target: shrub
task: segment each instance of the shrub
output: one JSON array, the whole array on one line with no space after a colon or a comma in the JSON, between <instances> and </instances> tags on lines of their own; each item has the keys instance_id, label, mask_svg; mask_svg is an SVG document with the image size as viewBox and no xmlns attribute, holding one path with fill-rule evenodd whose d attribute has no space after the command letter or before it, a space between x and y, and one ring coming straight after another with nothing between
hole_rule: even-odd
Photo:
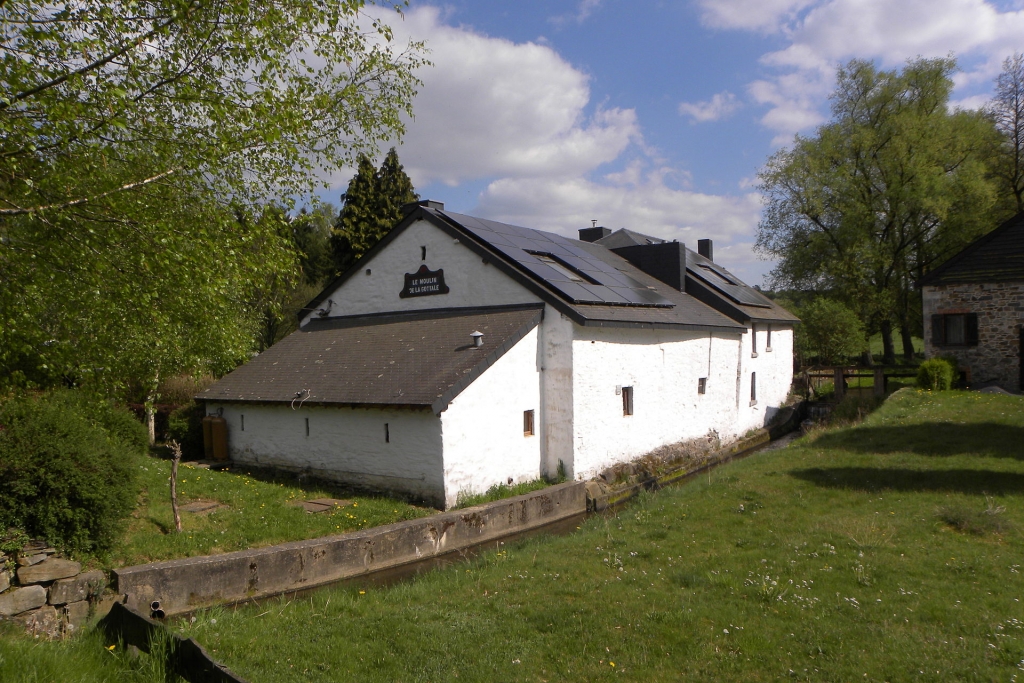
<instances>
[{"instance_id":1,"label":"shrub","mask_svg":"<svg viewBox=\"0 0 1024 683\"><path fill-rule=\"evenodd\" d=\"M797 329L797 344L806 355L817 357L820 363L827 365L839 363L845 359L861 352L865 346L864 330L860 320L854 312L839 302L819 297L800 312L802 323Z\"/></svg>"},{"instance_id":2,"label":"shrub","mask_svg":"<svg viewBox=\"0 0 1024 683\"><path fill-rule=\"evenodd\" d=\"M0 528L16 527L59 547L72 551L105 551L118 541L126 519L135 506L137 496L136 471L146 444L145 430L126 411L118 410L108 403L72 390L62 390L38 397L18 397L0 407Z\"/></svg>"},{"instance_id":3,"label":"shrub","mask_svg":"<svg viewBox=\"0 0 1024 683\"><path fill-rule=\"evenodd\" d=\"M948 359L942 358L933 358L923 362L919 368L916 383L919 388L931 390L950 390L957 369L956 365Z\"/></svg>"},{"instance_id":4,"label":"shrub","mask_svg":"<svg viewBox=\"0 0 1024 683\"><path fill-rule=\"evenodd\" d=\"M176 440L181 447L183 456L187 460L199 460L205 458L202 420L205 415L205 406L191 402L173 411L169 417L167 434L168 440Z\"/></svg>"}]
</instances>

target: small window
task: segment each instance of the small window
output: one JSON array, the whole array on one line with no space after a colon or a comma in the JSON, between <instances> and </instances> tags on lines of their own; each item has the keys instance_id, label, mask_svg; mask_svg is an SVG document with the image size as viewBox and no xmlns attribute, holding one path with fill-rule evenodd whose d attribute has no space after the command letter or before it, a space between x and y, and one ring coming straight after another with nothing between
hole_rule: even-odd
<instances>
[{"instance_id":1,"label":"small window","mask_svg":"<svg viewBox=\"0 0 1024 683\"><path fill-rule=\"evenodd\" d=\"M698 379L698 394L706 394L706 388L707 378L702 377Z\"/></svg>"},{"instance_id":2,"label":"small window","mask_svg":"<svg viewBox=\"0 0 1024 683\"><path fill-rule=\"evenodd\" d=\"M244 414L240 414L240 423L241 431L245 431Z\"/></svg>"},{"instance_id":3,"label":"small window","mask_svg":"<svg viewBox=\"0 0 1024 683\"><path fill-rule=\"evenodd\" d=\"M621 390L623 413L624 416L630 416L634 414L633 397L633 386L623 386Z\"/></svg>"},{"instance_id":4,"label":"small window","mask_svg":"<svg viewBox=\"0 0 1024 683\"><path fill-rule=\"evenodd\" d=\"M309 434L310 436L309 417L305 418L305 434L308 438Z\"/></svg>"},{"instance_id":5,"label":"small window","mask_svg":"<svg viewBox=\"0 0 1024 683\"><path fill-rule=\"evenodd\" d=\"M962 313L954 314L932 315L932 344L937 347L950 346L976 346L978 342L978 328L977 313Z\"/></svg>"},{"instance_id":6,"label":"small window","mask_svg":"<svg viewBox=\"0 0 1024 683\"><path fill-rule=\"evenodd\" d=\"M752 323L751 326L751 357L757 357L757 335L756 325Z\"/></svg>"},{"instance_id":7,"label":"small window","mask_svg":"<svg viewBox=\"0 0 1024 683\"><path fill-rule=\"evenodd\" d=\"M425 246L421 246L421 260L424 261L426 260L427 247Z\"/></svg>"},{"instance_id":8,"label":"small window","mask_svg":"<svg viewBox=\"0 0 1024 683\"><path fill-rule=\"evenodd\" d=\"M384 431L385 441L386 443L390 443L390 436L389 423L385 423L384 426Z\"/></svg>"},{"instance_id":9,"label":"small window","mask_svg":"<svg viewBox=\"0 0 1024 683\"><path fill-rule=\"evenodd\" d=\"M366 275L369 276L372 274L372 270L369 268L367 268L365 272Z\"/></svg>"},{"instance_id":10,"label":"small window","mask_svg":"<svg viewBox=\"0 0 1024 683\"><path fill-rule=\"evenodd\" d=\"M766 331L766 352L772 352L772 341L771 337L772 331L772 327L768 323Z\"/></svg>"},{"instance_id":11,"label":"small window","mask_svg":"<svg viewBox=\"0 0 1024 683\"><path fill-rule=\"evenodd\" d=\"M751 372L750 389L750 405L752 406L757 403L756 384L756 372Z\"/></svg>"},{"instance_id":12,"label":"small window","mask_svg":"<svg viewBox=\"0 0 1024 683\"><path fill-rule=\"evenodd\" d=\"M534 410L525 410L523 416L523 426L524 436L531 436L535 435L535 415Z\"/></svg>"},{"instance_id":13,"label":"small window","mask_svg":"<svg viewBox=\"0 0 1024 683\"><path fill-rule=\"evenodd\" d=\"M599 284L594 280L578 270L574 267L562 261L553 255L541 252L527 251L533 256L542 263L553 269L566 279L573 282L587 282L593 284Z\"/></svg>"}]
</instances>

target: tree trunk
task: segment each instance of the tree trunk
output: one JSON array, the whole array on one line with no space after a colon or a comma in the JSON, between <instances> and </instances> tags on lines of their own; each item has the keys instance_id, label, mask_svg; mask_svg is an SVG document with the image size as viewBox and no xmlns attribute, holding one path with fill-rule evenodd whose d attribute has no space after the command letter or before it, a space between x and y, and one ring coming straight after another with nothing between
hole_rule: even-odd
<instances>
[{"instance_id":1,"label":"tree trunk","mask_svg":"<svg viewBox=\"0 0 1024 683\"><path fill-rule=\"evenodd\" d=\"M145 401L145 410L148 433L149 445L154 446L156 442L155 421L155 403L158 397L157 390L159 383L159 373L156 373L151 389Z\"/></svg>"},{"instance_id":2,"label":"tree trunk","mask_svg":"<svg viewBox=\"0 0 1024 683\"><path fill-rule=\"evenodd\" d=\"M900 325L900 329L904 360L906 364L912 364L914 357L913 337L909 320L903 320Z\"/></svg>"},{"instance_id":3,"label":"tree trunk","mask_svg":"<svg viewBox=\"0 0 1024 683\"><path fill-rule=\"evenodd\" d=\"M892 322L886 319L881 322L881 331L883 343L883 363L887 365L894 365L896 361L896 357L892 331Z\"/></svg>"}]
</instances>

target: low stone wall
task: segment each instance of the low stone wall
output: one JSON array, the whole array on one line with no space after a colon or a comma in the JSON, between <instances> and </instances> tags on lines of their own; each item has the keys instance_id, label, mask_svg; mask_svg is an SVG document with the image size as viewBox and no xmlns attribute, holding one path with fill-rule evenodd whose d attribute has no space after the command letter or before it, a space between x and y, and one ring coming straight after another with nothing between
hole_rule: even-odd
<instances>
[{"instance_id":1,"label":"low stone wall","mask_svg":"<svg viewBox=\"0 0 1024 683\"><path fill-rule=\"evenodd\" d=\"M141 565L113 570L115 588L120 601L147 614L156 609L169 616L216 604L227 604L311 588L347 579L355 578L461 551L586 513L586 498L584 482L569 482L501 501L342 535L283 544L271 547Z\"/></svg>"},{"instance_id":2,"label":"low stone wall","mask_svg":"<svg viewBox=\"0 0 1024 683\"><path fill-rule=\"evenodd\" d=\"M107 584L106 574L101 571L82 572L80 563L57 557L55 549L33 541L9 558L0 553L0 619L12 620L30 633L51 638L70 633L83 624L96 610L97 602Z\"/></svg>"}]
</instances>

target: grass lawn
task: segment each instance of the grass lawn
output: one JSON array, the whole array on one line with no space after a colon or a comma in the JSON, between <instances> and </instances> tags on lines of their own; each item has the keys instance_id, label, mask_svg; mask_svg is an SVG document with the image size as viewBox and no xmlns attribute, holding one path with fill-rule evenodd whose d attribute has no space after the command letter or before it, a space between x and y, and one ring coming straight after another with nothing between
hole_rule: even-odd
<instances>
[{"instance_id":1,"label":"grass lawn","mask_svg":"<svg viewBox=\"0 0 1024 683\"><path fill-rule=\"evenodd\" d=\"M179 506L194 500L219 502L221 507L206 513L181 512L183 531L175 534L169 494L170 461L150 457L140 468L143 489L139 504L131 519L124 543L102 562L110 566L124 566L152 561L232 551L331 535L434 514L435 509L415 506L389 498L350 494L340 489L326 488L324 484L301 485L291 478L274 478L263 472L253 472L240 468L217 472L184 463L179 467L178 484ZM352 501L351 505L311 515L290 502L332 497Z\"/></svg>"},{"instance_id":2,"label":"grass lawn","mask_svg":"<svg viewBox=\"0 0 1024 683\"><path fill-rule=\"evenodd\" d=\"M884 353L884 347L881 333L876 333L869 338L869 346L872 354L876 362L880 362L881 358ZM897 329L894 333L893 341L895 348L898 361L902 361L903 348L901 339ZM916 337L912 337L912 341L915 353L920 354L924 354L924 343L922 338Z\"/></svg>"},{"instance_id":3,"label":"grass lawn","mask_svg":"<svg viewBox=\"0 0 1024 683\"><path fill-rule=\"evenodd\" d=\"M590 518L573 536L535 540L392 588L334 588L295 601L273 600L235 610L210 610L178 628L195 637L238 673L253 681L638 680L1010 681L1024 673L1024 505L1024 404L1019 397L953 392L931 394L909 390L897 394L860 426L806 437L789 448L748 457L685 485L643 498L614 516Z\"/></svg>"}]
</instances>

